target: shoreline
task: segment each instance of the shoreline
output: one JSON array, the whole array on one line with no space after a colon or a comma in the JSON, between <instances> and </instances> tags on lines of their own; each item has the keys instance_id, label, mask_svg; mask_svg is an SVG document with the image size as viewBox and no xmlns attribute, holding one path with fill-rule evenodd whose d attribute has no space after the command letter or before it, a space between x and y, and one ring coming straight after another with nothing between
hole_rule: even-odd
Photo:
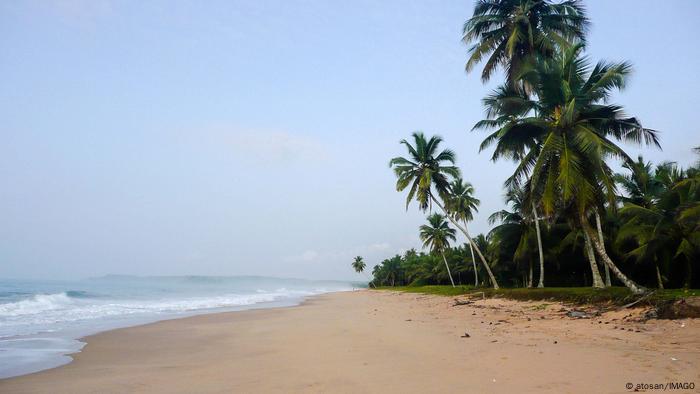
<instances>
[{"instance_id":1,"label":"shoreline","mask_svg":"<svg viewBox=\"0 0 700 394\"><path fill-rule=\"evenodd\" d=\"M562 317L561 304L488 299L456 307L450 297L363 290L322 294L309 297L296 306L203 314L107 331L85 337L86 345L69 364L36 373L0 380L0 392L223 392L358 392L402 391L409 392L441 391L450 392L627 392L626 383L693 382L700 387L700 320L636 322L630 311L610 312L594 319L571 319Z\"/></svg>"},{"instance_id":2,"label":"shoreline","mask_svg":"<svg viewBox=\"0 0 700 394\"><path fill-rule=\"evenodd\" d=\"M205 315L224 313L237 313L251 310L287 308L302 305L308 298L318 296L326 293L292 297L290 298L222 308L197 310L186 312L132 317L117 321L105 322L100 322L89 327L74 328L63 332L48 332L6 338L2 341L6 343L19 342L50 342L53 346L48 350L38 349L42 354L32 361L20 367L10 371L6 376L0 376L0 381L29 375L61 367L73 363L76 355L81 353L87 344L87 340L94 336L114 331L158 323L166 321L184 319ZM341 292L345 290L337 290Z\"/></svg>"}]
</instances>

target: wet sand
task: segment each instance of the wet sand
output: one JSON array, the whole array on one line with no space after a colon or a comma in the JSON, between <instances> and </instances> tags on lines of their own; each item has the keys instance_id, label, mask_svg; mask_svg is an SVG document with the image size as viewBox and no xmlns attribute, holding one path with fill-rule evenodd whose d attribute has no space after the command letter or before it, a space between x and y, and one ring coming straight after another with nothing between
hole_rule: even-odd
<instances>
[{"instance_id":1,"label":"wet sand","mask_svg":"<svg viewBox=\"0 0 700 394\"><path fill-rule=\"evenodd\" d=\"M324 393L393 392L414 393L437 392L483 393L514 392L561 393L630 392L626 384L681 382L694 382L695 390L677 390L673 392L692 392L700 390L700 319L635 321L641 310L612 311L590 319L572 319L564 313L571 308L552 302L520 302L498 299L479 300L467 305L455 306L453 298L379 291L359 291L316 296L301 306L204 315L105 332L85 338L87 345L67 366L0 381L1 393L192 393L315 392Z\"/></svg>"}]
</instances>

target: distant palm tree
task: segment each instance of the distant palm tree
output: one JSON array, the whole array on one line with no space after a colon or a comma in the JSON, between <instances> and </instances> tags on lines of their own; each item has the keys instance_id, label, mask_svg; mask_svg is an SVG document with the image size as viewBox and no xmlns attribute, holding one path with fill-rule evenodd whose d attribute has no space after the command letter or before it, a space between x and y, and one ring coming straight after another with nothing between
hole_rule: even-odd
<instances>
[{"instance_id":1,"label":"distant palm tree","mask_svg":"<svg viewBox=\"0 0 700 394\"><path fill-rule=\"evenodd\" d=\"M645 290L621 272L607 254L605 247L590 225L588 214L599 210L606 204L614 206L616 195L612 171L605 161L609 158L619 158L625 161L632 161L614 141L643 142L659 146L655 131L643 128L637 119L624 117L622 107L607 102L612 92L624 86L631 67L628 63L612 64L600 62L591 68L586 58L581 56L583 45L573 45L547 61L538 61L532 72L524 76L533 87L536 100L503 87L485 101L490 119L478 123L475 128L498 128L482 143L483 147L497 141L495 156L508 156L520 162L508 183L521 184L525 178L530 180L533 197L537 199L545 213L551 215L555 209L566 212L571 219L587 233L596 252L619 279L634 292L639 293Z\"/></svg>"},{"instance_id":2,"label":"distant palm tree","mask_svg":"<svg viewBox=\"0 0 700 394\"><path fill-rule=\"evenodd\" d=\"M446 149L438 153L439 144L443 140L438 136L432 136L428 141L422 132L416 132L412 134L415 146L403 139L400 143L407 148L410 158L396 157L390 160L389 164L393 169L397 178L396 189L401 192L410 186L406 201L406 210L413 199L417 200L420 209L425 211L434 203L446 214L448 219L465 235L470 244L474 246L490 278L493 287L498 289L498 283L483 255L465 228L455 221L442 204L436 199L433 189L444 200L448 199L451 191L449 177L458 178L460 174L459 169L453 165L455 161L455 155L451 150Z\"/></svg>"},{"instance_id":3,"label":"distant palm tree","mask_svg":"<svg viewBox=\"0 0 700 394\"><path fill-rule=\"evenodd\" d=\"M366 267L366 264L361 256L356 256L353 261L352 264L353 269L358 273L362 273ZM375 287L372 281L371 282L370 280L369 285Z\"/></svg>"},{"instance_id":4,"label":"distant palm tree","mask_svg":"<svg viewBox=\"0 0 700 394\"><path fill-rule=\"evenodd\" d=\"M614 179L626 194L618 198L624 203L630 203L647 208L652 207L658 200L663 190L663 183L658 179L655 176L651 162L645 162L641 154L636 161L623 163L623 167L629 171L629 174L615 174Z\"/></svg>"},{"instance_id":5,"label":"distant palm tree","mask_svg":"<svg viewBox=\"0 0 700 394\"><path fill-rule=\"evenodd\" d=\"M362 273L365 269L366 265L361 256L356 256L353 261L352 264L353 269L358 273Z\"/></svg>"},{"instance_id":6,"label":"distant palm tree","mask_svg":"<svg viewBox=\"0 0 700 394\"><path fill-rule=\"evenodd\" d=\"M460 177L451 182L451 193L446 203L446 207L455 220L464 222L464 226L466 231L469 221L473 220L473 213L478 212L478 207L481 201L474 197L474 189L471 183L463 181ZM474 286L478 286L478 271L474 254L474 249L472 243L468 243L470 250L473 266L475 278Z\"/></svg>"},{"instance_id":7,"label":"distant palm tree","mask_svg":"<svg viewBox=\"0 0 700 394\"><path fill-rule=\"evenodd\" d=\"M440 253L445 264L450 281L453 288L455 285L448 263L445 256L445 250L449 248L450 241L455 241L456 230L450 228L444 216L437 213L435 213L427 217L429 225L420 225L420 238L423 242L423 246L429 248L432 253Z\"/></svg>"},{"instance_id":8,"label":"distant palm tree","mask_svg":"<svg viewBox=\"0 0 700 394\"><path fill-rule=\"evenodd\" d=\"M482 81L487 82L498 66L503 67L506 71L508 84L513 87L522 69L536 57L551 58L558 47L563 47L574 42L584 42L589 22L585 14L585 10L578 0L570 0L557 3L547 0L478 0L472 16L463 26L463 41L468 44L475 42L469 49L469 59L465 67L468 73L487 56L489 57L482 72Z\"/></svg>"}]
</instances>

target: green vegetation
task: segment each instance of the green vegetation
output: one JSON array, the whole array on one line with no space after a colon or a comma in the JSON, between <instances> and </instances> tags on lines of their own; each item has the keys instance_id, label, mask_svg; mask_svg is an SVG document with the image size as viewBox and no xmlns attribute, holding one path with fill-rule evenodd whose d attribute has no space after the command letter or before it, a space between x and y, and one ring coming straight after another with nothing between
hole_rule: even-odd
<instances>
[{"instance_id":1,"label":"green vegetation","mask_svg":"<svg viewBox=\"0 0 700 394\"><path fill-rule=\"evenodd\" d=\"M645 294L649 289L690 288L700 285L695 265L700 259L700 161L684 169L671 161L654 166L640 157L635 161L623 150L623 143L660 147L659 132L643 126L638 118L625 114L623 106L610 101L613 95L625 87L632 68L629 62L590 61L584 54L588 21L581 0L480 0L464 27L464 41L470 45L467 72L486 59L481 79L489 80L499 68L504 71L504 82L482 100L487 116L472 128L489 132L478 150L493 149L492 159L513 161L514 173L503 181L507 208L489 216L494 228L486 234L471 237L466 227L477 212L479 201L471 184L462 179L463 173L455 165L455 151L439 149L442 138L414 132L411 141L400 141L409 155L391 159L397 191L407 191L406 210L413 200L424 213L438 207L442 214L429 216L430 226L421 226L421 235L428 253L411 250L384 260L373 268L373 286L419 286L407 288L457 295L481 286L493 286L485 293L530 299L603 300L622 302L633 294ZM674 298L688 292L664 290L655 292L649 299ZM446 219L466 237L466 244L448 247L455 234ZM427 237L427 229L441 234L442 240ZM455 288L425 286L452 283ZM614 164L622 165L621 173L613 171ZM535 271L540 279L534 290ZM499 290L499 283L512 288Z\"/></svg>"},{"instance_id":2,"label":"green vegetation","mask_svg":"<svg viewBox=\"0 0 700 394\"><path fill-rule=\"evenodd\" d=\"M449 266L445 257L444 251L449 247L449 242L456 240L456 231L448 226L448 224L443 215L435 213L427 217L429 224L420 226L420 238L423 242L423 246L430 248L432 253L441 253L452 287L455 287L455 283L451 274Z\"/></svg>"},{"instance_id":3,"label":"green vegetation","mask_svg":"<svg viewBox=\"0 0 700 394\"><path fill-rule=\"evenodd\" d=\"M395 287L379 287L378 290L393 290L414 293L429 294L445 296L453 296L468 295L475 296L496 297L527 301L557 301L578 304L607 303L620 306L636 301L640 298L625 287L611 287L603 289L596 289L589 287L576 287L533 289L520 288L500 289L496 290L488 288L476 289L471 286L460 286L454 288L450 286L399 286ZM692 296L700 296L700 290L674 289L672 290L658 290L644 299L642 303L649 305L653 305ZM545 303L534 307L535 310L544 308Z\"/></svg>"}]
</instances>

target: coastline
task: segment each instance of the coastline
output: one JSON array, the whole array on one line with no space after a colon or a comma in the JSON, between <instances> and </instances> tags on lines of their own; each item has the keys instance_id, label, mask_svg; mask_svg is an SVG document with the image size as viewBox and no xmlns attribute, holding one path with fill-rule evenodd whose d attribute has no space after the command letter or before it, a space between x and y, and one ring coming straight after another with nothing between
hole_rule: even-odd
<instances>
[{"instance_id":1,"label":"coastline","mask_svg":"<svg viewBox=\"0 0 700 394\"><path fill-rule=\"evenodd\" d=\"M40 392L380 392L427 392L629 392L626 383L700 382L700 324L698 320L636 322L628 316L629 311L607 313L593 319L571 319L560 316L561 304L488 299L455 308L452 298L426 295L362 290L310 296L296 306L203 314L102 332L82 339L88 343L69 364L36 373L0 380L0 391L11 393Z\"/></svg>"},{"instance_id":2,"label":"coastline","mask_svg":"<svg viewBox=\"0 0 700 394\"><path fill-rule=\"evenodd\" d=\"M26 348L26 343L45 343L42 347L36 349L37 353L30 361L25 361L18 365L0 370L0 380L23 376L63 366L72 362L75 355L80 353L85 346L88 338L102 333L166 321L188 318L207 314L228 313L259 309L271 309L297 306L303 303L306 299L323 293L309 295L297 296L275 300L232 306L209 309L204 309L181 312L172 312L159 315L155 314L142 316L121 316L116 320L93 323L85 327L78 327L63 331L53 332L44 332L28 335L6 338L0 341L5 346L0 348L0 352L5 352L4 356L0 361L10 363L15 361L11 353L14 349L10 344L16 344L18 350Z\"/></svg>"}]
</instances>

